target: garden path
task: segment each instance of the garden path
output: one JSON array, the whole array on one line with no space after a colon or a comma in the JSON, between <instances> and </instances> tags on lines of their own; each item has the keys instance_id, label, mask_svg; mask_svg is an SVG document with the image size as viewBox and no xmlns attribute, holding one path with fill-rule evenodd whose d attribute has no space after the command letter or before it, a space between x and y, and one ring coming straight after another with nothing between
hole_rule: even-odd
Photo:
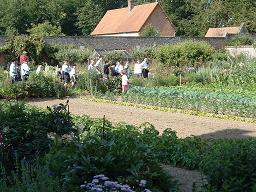
<instances>
[{"instance_id":1,"label":"garden path","mask_svg":"<svg viewBox=\"0 0 256 192\"><path fill-rule=\"evenodd\" d=\"M148 122L152 123L161 133L165 128L170 128L175 131L176 131L178 136L182 138L194 135L196 136L200 136L204 138L237 138L256 137L256 124L215 118L205 117L196 116L178 113L157 111L158 110L145 109L133 107L116 105L115 104L94 102L79 98L70 98L70 110L72 114L79 115L88 115L97 118L101 118L105 115L107 119L113 122L125 122L130 124L139 125L143 123ZM30 100L29 103L35 106L46 108L46 106L51 106L55 104L64 103L66 100L50 99L43 99L37 100Z\"/></svg>"}]
</instances>

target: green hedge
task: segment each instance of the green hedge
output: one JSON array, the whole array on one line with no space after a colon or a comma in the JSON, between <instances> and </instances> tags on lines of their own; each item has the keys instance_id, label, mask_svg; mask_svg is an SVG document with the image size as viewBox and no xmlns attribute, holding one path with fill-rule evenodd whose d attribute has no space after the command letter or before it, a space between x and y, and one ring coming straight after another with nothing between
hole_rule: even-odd
<instances>
[{"instance_id":1,"label":"green hedge","mask_svg":"<svg viewBox=\"0 0 256 192\"><path fill-rule=\"evenodd\" d=\"M21 98L36 97L40 98L47 97L56 97L60 98L66 96L68 93L67 89L64 87L63 83L59 81L55 78L54 77L46 76L42 74L37 75L37 74L32 73L29 77L28 81L24 82L17 82L13 84L10 83L5 81L0 88L0 98L3 99L14 99Z\"/></svg>"},{"instance_id":2,"label":"green hedge","mask_svg":"<svg viewBox=\"0 0 256 192\"><path fill-rule=\"evenodd\" d=\"M198 41L188 40L190 41L186 41L171 45L166 45L160 46L156 49L155 56L156 58L163 66L168 67L176 67L180 68L189 67L199 67L203 65L208 61L212 59L211 56L214 52L214 48L207 43L202 41Z\"/></svg>"}]
</instances>

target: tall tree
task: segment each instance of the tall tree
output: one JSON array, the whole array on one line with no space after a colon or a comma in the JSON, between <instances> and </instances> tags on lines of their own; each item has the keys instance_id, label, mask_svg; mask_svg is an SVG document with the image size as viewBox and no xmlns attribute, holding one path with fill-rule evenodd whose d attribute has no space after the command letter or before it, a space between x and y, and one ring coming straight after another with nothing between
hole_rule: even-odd
<instances>
[{"instance_id":1,"label":"tall tree","mask_svg":"<svg viewBox=\"0 0 256 192\"><path fill-rule=\"evenodd\" d=\"M89 35L95 27L102 17L104 12L102 7L94 2L93 0L87 0L83 7L80 8L77 12L78 22L76 23L78 27L81 31L83 35Z\"/></svg>"}]
</instances>

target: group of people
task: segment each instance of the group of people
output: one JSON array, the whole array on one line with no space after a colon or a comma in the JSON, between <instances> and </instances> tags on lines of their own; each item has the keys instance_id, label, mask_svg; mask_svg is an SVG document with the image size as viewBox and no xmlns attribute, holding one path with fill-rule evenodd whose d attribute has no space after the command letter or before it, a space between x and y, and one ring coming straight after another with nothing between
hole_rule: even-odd
<instances>
[{"instance_id":1,"label":"group of people","mask_svg":"<svg viewBox=\"0 0 256 192\"><path fill-rule=\"evenodd\" d=\"M131 70L129 62L123 63L119 62L113 63L115 62L104 62L102 58L98 58L97 61L92 59L88 66L88 72L95 72L100 76L98 77L103 77L103 80L108 80L110 76L115 77L121 77L122 81L122 92L126 92L129 87L129 79L131 75ZM11 62L10 69L10 75L12 83L19 81L26 81L29 77L30 72L30 68L28 64L28 54L25 50L21 56L20 55L18 60L16 59ZM60 80L64 82L64 86L67 86L69 82L74 86L77 80L76 65L71 63L67 61L64 61L63 64L56 67L57 75L60 79ZM138 61L135 63L133 73L134 71L134 77L137 78L143 77L144 78L148 78L149 72L148 58L145 58L142 62ZM42 65L39 65L36 70L36 73L39 74L42 70Z\"/></svg>"},{"instance_id":2,"label":"group of people","mask_svg":"<svg viewBox=\"0 0 256 192\"><path fill-rule=\"evenodd\" d=\"M103 80L108 80L109 76L114 77L121 76L122 80L122 92L126 92L128 90L129 86L128 82L131 75L131 70L130 65L128 61L126 63L122 64L121 62L117 61L116 63L112 62L103 62L103 58L99 58L97 61L93 60L91 60L88 66L88 72L95 71L99 76L103 75ZM143 61L144 62L137 61L134 66L134 74L135 78L141 78L139 77L148 78L149 73L149 69L148 60L146 57Z\"/></svg>"},{"instance_id":3,"label":"group of people","mask_svg":"<svg viewBox=\"0 0 256 192\"><path fill-rule=\"evenodd\" d=\"M28 79L30 71L30 69L28 65L28 54L25 50L22 55L17 60L16 58L12 60L10 67L10 75L12 83L16 82L17 81L26 81Z\"/></svg>"},{"instance_id":4,"label":"group of people","mask_svg":"<svg viewBox=\"0 0 256 192\"><path fill-rule=\"evenodd\" d=\"M60 67L58 67L58 71L57 73L60 79L64 82L64 86L67 86L70 81L72 86L74 86L75 85L77 80L76 66L75 64L71 64L67 61L64 61L63 65Z\"/></svg>"}]
</instances>

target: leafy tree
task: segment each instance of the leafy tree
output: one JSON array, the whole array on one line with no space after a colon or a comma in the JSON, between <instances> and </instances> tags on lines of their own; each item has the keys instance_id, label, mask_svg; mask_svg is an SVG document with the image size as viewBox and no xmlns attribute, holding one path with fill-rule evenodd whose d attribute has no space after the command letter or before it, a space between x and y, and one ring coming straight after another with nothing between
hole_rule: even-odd
<instances>
[{"instance_id":1,"label":"leafy tree","mask_svg":"<svg viewBox=\"0 0 256 192\"><path fill-rule=\"evenodd\" d=\"M51 24L49 22L45 22L37 25L32 25L32 28L26 31L30 33L30 35L43 36L41 37L46 36L61 36L65 35L61 32L61 30L60 26L55 26Z\"/></svg>"},{"instance_id":2,"label":"leafy tree","mask_svg":"<svg viewBox=\"0 0 256 192\"><path fill-rule=\"evenodd\" d=\"M79 9L77 13L78 19L77 25L81 31L83 35L89 35L93 30L96 26L102 17L103 15L103 9L100 5L96 4L95 3L95 2L91 0L87 0L83 7Z\"/></svg>"},{"instance_id":3,"label":"leafy tree","mask_svg":"<svg viewBox=\"0 0 256 192\"><path fill-rule=\"evenodd\" d=\"M140 36L145 37L155 37L160 36L159 30L157 28L150 24L146 25L140 35Z\"/></svg>"}]
</instances>

